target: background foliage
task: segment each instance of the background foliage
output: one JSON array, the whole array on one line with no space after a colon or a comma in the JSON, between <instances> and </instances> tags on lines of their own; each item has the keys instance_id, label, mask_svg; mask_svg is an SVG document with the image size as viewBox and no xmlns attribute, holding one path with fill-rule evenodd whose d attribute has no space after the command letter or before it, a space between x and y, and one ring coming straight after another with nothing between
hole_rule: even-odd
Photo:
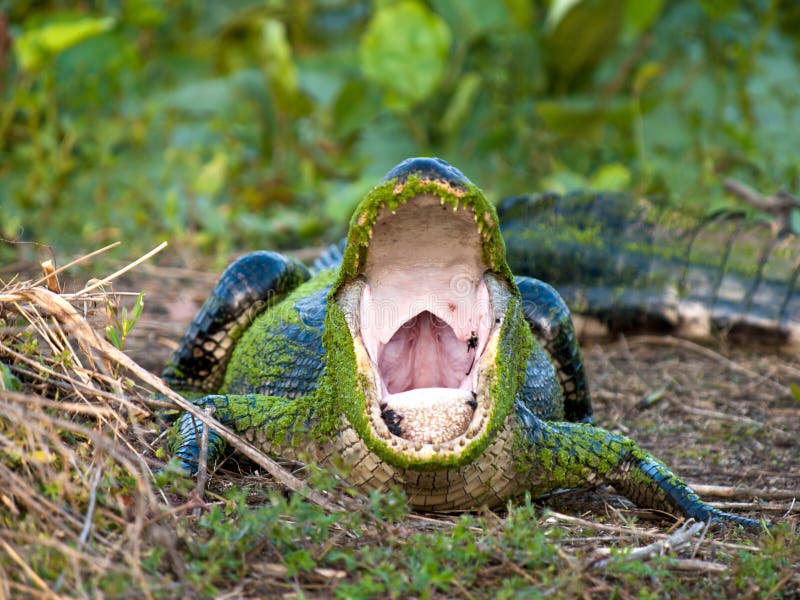
<instances>
[{"instance_id":1,"label":"background foliage","mask_svg":"<svg viewBox=\"0 0 800 600\"><path fill-rule=\"evenodd\" d=\"M336 239L355 201L395 163L410 155L440 155L458 166L493 197L544 189L604 188L659 195L705 210L725 202L720 181L731 174L766 192L799 188L800 72L800 7L792 0L625 1L621 0L399 0L234 0L216 3L199 0L126 0L15 2L1 2L0 79L0 234L4 239L41 241L71 253L121 238L126 256L166 238L181 249L211 253L223 261L230 250L303 245Z\"/></svg>"},{"instance_id":2,"label":"background foliage","mask_svg":"<svg viewBox=\"0 0 800 600\"><path fill-rule=\"evenodd\" d=\"M732 175L765 192L799 189L800 7L796 0L238 0L0 0L0 238L51 244L58 254L81 253L120 239L127 259L167 238L175 261L226 262L230 251L301 246L336 240L353 205L394 163L410 155L439 155L459 166L493 197L545 189L602 188L664 197L701 213L732 201L722 193L722 178ZM329 513L300 497L276 492L269 478L218 471L203 503L189 480L154 488L150 471L167 456L155 411L164 405L116 366L109 377L81 333L93 328L65 326L35 302L6 300L0 315L0 512L0 596L70 594L84 597L296 596L341 597L611 597L796 597L800 538L786 529L751 540L736 532L705 537L680 555L630 561L626 550L664 537L651 524L602 494L576 501L575 513L601 517L598 522L536 509L526 500L505 512L434 518L411 514L398 494L371 495L358 511ZM597 394L606 425L630 431L697 480L761 486L783 502L797 486L796 465L796 396L776 396L775 386L794 390L798 365L755 348L746 366L690 346L681 355L626 343L586 351L607 394ZM158 278L160 313L135 331L150 360L178 318L168 309L175 277ZM141 295L128 313L94 293L95 315L116 347L131 349L127 335L142 312ZM0 265L37 250L36 244L0 244ZM790 504L760 499L757 509L794 523ZM309 480L318 488L334 491L336 481L310 468ZM662 401L658 411L641 412L642 398Z\"/></svg>"}]
</instances>

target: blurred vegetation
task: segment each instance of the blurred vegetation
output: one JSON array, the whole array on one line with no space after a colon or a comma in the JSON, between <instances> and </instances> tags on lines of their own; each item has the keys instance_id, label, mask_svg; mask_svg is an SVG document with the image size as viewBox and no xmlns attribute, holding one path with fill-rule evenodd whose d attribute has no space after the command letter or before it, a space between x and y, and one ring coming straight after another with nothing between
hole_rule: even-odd
<instances>
[{"instance_id":1,"label":"blurred vegetation","mask_svg":"<svg viewBox=\"0 0 800 600\"><path fill-rule=\"evenodd\" d=\"M703 211L723 204L722 178L733 175L766 192L800 187L800 60L800 6L793 0L637 0L427 0L233 0L218 3L193 0L0 1L0 235L7 240L44 241L62 252L85 251L118 239L127 257L166 238L184 250L215 255L221 262L231 250L301 246L337 239L355 202L394 164L409 155L438 155L455 164L496 199L504 195L545 189L600 188L663 196ZM0 259L11 257L21 246L0 245Z\"/></svg>"}]
</instances>

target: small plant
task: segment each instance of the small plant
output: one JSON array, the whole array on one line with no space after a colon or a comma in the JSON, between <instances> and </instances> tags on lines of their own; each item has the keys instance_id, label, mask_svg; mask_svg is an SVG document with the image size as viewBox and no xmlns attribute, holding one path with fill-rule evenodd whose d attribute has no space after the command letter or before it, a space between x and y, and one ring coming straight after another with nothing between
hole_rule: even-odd
<instances>
[{"instance_id":1,"label":"small plant","mask_svg":"<svg viewBox=\"0 0 800 600\"><path fill-rule=\"evenodd\" d=\"M21 383L17 377L12 372L8 366L0 361L0 391L20 391L22 388Z\"/></svg>"},{"instance_id":2,"label":"small plant","mask_svg":"<svg viewBox=\"0 0 800 600\"><path fill-rule=\"evenodd\" d=\"M106 335L109 340L120 351L124 350L126 338L129 334L141 316L143 309L143 304L144 292L140 292L130 312L123 306L120 312L110 301L107 301L107 307L113 323L106 327Z\"/></svg>"}]
</instances>

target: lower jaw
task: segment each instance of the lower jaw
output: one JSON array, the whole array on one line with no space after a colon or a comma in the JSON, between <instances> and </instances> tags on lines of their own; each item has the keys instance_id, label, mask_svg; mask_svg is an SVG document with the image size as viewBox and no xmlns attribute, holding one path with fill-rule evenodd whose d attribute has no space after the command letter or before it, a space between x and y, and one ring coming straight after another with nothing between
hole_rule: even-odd
<instances>
[{"instance_id":1,"label":"lower jaw","mask_svg":"<svg viewBox=\"0 0 800 600\"><path fill-rule=\"evenodd\" d=\"M423 388L385 396L381 401L382 416L392 434L412 442L421 442L427 444L443 443L453 440L467 431L475 412L476 404L472 391L450 388Z\"/></svg>"}]
</instances>

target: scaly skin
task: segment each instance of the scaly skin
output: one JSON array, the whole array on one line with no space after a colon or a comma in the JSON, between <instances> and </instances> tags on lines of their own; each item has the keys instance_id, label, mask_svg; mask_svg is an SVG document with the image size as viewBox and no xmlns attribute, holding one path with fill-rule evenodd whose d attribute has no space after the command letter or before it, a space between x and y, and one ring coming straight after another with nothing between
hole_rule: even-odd
<instances>
[{"instance_id":1,"label":"scaly skin","mask_svg":"<svg viewBox=\"0 0 800 600\"><path fill-rule=\"evenodd\" d=\"M350 485L366 491L395 485L404 489L412 507L425 510L470 509L501 504L528 491L536 497L558 488L609 482L637 504L703 520L709 519L758 528L762 523L718 511L706 504L661 462L626 438L592 425L588 386L568 309L554 289L538 280L512 276L506 261L497 215L480 190L455 169L437 159L411 159L400 164L364 199L353 215L340 267L323 269L310 279L301 265L271 253L259 253L233 263L188 332L165 375L177 390L207 394L196 403L215 407L215 417L270 454L315 461L323 467L340 470ZM363 322L358 320L366 288L380 285L366 276L369 253L384 224L396 213L411 219L422 213L426 228L440 203L436 218L474 222L474 237L495 319L467 375L474 369L471 422L461 434L425 444L405 436L403 418L387 420L375 364L370 359ZM178 425L181 441L177 454L184 469L196 469L201 424L185 414ZM213 456L222 451L222 444L212 430L209 445ZM248 325L252 304L264 307ZM235 332L231 344L223 340L226 329ZM241 295L243 303L230 301ZM221 382L214 374L224 372Z\"/></svg>"},{"instance_id":2,"label":"scaly skin","mask_svg":"<svg viewBox=\"0 0 800 600\"><path fill-rule=\"evenodd\" d=\"M573 312L595 318L612 331L642 330L649 329L690 338L706 339L720 334L743 338L748 342L772 343L784 350L800 349L800 256L796 238L788 230L775 234L768 221L743 219L742 215L723 212L696 223L651 203L622 194L573 192L565 196L547 195L521 196L504 200L498 208L506 243L508 261L515 273L539 277L557 288Z\"/></svg>"}]
</instances>

